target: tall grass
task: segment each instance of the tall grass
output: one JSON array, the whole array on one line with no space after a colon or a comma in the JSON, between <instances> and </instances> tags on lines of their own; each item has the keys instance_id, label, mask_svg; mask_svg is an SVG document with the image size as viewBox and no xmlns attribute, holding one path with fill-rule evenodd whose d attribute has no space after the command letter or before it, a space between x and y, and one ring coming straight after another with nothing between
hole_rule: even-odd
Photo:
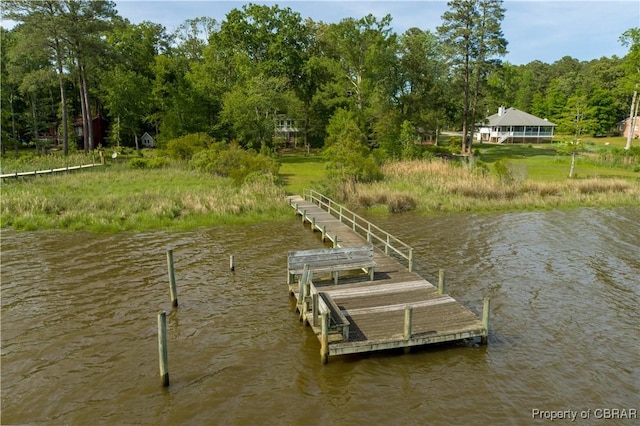
<instances>
[{"instance_id":1,"label":"tall grass","mask_svg":"<svg viewBox=\"0 0 640 426\"><path fill-rule=\"evenodd\" d=\"M411 209L415 206L416 210L426 212L498 211L559 208L579 206L595 206L638 205L640 198L640 182L617 178L567 179L563 181L546 182L525 180L506 183L492 174L478 173L447 161L411 161L391 163L384 166L385 181L377 184L358 184L343 192L346 201L354 207L368 208L383 205L391 212Z\"/></svg>"},{"instance_id":2,"label":"tall grass","mask_svg":"<svg viewBox=\"0 0 640 426\"><path fill-rule=\"evenodd\" d=\"M125 230L140 231L158 229L180 230L222 224L239 224L282 219L290 216L284 197L284 191L276 185L273 178L265 176L238 186L228 179L175 168L156 170L133 170L108 168L91 172L22 179L3 183L0 226L24 230L51 229L85 230L99 232L113 232Z\"/></svg>"},{"instance_id":3,"label":"tall grass","mask_svg":"<svg viewBox=\"0 0 640 426\"><path fill-rule=\"evenodd\" d=\"M45 155L38 155L32 152L26 153L22 152L18 159L9 154L3 157L0 161L0 174L28 172L43 170L48 170L70 166L75 166L98 163L100 162L100 157L96 150L88 153L82 152L75 152L65 156L60 153L53 153Z\"/></svg>"}]
</instances>

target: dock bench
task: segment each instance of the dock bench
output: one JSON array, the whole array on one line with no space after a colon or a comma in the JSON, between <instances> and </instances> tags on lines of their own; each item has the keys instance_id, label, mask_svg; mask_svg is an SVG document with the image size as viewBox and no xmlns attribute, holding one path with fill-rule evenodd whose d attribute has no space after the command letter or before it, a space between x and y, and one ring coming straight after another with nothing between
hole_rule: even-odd
<instances>
[{"instance_id":1,"label":"dock bench","mask_svg":"<svg viewBox=\"0 0 640 426\"><path fill-rule=\"evenodd\" d=\"M374 258L374 249L372 245L365 246L349 247L296 251L292 251L288 253L288 284L293 283L294 277L302 274L305 265L308 265L310 271L314 273L331 273L334 279L335 284L338 284L339 271L344 271L362 269L369 274L370 281L374 281L374 269L376 265Z\"/></svg>"},{"instance_id":2,"label":"dock bench","mask_svg":"<svg viewBox=\"0 0 640 426\"><path fill-rule=\"evenodd\" d=\"M335 331L341 334L344 341L348 341L349 335L349 329L350 323L331 296L325 292L318 292L319 297L327 311L330 317L329 326L329 331Z\"/></svg>"}]
</instances>

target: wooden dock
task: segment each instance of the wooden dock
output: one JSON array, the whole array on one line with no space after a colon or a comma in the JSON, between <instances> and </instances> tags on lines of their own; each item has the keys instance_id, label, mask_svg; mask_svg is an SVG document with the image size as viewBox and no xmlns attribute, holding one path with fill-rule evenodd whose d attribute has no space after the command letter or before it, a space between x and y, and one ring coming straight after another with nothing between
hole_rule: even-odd
<instances>
[{"instance_id":1,"label":"wooden dock","mask_svg":"<svg viewBox=\"0 0 640 426\"><path fill-rule=\"evenodd\" d=\"M289 280L289 292L295 297L300 319L311 326L321 343L321 359L323 363L331 356L400 348L408 351L410 347L479 337L484 344L488 338L489 299L484 299L482 319L445 293L444 273L441 271L437 288L413 271L413 250L407 245L359 216L318 193L305 191L304 197L296 196L289 197L290 204L301 217L303 224L308 223L313 231L319 232L323 241L330 241L333 247L348 248L370 244L374 246L375 273L370 281L370 275L355 271L341 275L337 285L335 275L325 274L314 275L306 269L297 280Z\"/></svg>"}]
</instances>

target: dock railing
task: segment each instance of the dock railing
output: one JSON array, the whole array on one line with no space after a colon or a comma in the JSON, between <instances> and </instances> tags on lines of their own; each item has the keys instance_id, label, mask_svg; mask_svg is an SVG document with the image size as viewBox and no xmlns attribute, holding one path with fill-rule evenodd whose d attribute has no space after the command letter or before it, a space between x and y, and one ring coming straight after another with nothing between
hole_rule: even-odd
<instances>
[{"instance_id":1,"label":"dock railing","mask_svg":"<svg viewBox=\"0 0 640 426\"><path fill-rule=\"evenodd\" d=\"M383 246L386 255L394 254L407 261L409 271L413 271L413 248L407 244L338 203L316 191L304 189L303 192L304 199L317 205L340 220L341 222L351 226L353 231L361 235L366 238L368 242L378 246Z\"/></svg>"}]
</instances>

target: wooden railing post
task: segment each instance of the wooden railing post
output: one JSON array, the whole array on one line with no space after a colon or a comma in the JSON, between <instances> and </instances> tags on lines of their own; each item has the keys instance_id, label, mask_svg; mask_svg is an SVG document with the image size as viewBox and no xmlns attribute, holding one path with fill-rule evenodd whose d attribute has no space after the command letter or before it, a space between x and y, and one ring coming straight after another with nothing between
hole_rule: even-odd
<instances>
[{"instance_id":1,"label":"wooden railing post","mask_svg":"<svg viewBox=\"0 0 640 426\"><path fill-rule=\"evenodd\" d=\"M409 251L408 268L410 272L413 272L413 249L411 248L410 247Z\"/></svg>"},{"instance_id":2,"label":"wooden railing post","mask_svg":"<svg viewBox=\"0 0 640 426\"><path fill-rule=\"evenodd\" d=\"M443 269L439 269L439 277L438 290L438 294L443 295L445 292L445 270Z\"/></svg>"},{"instance_id":3,"label":"wooden railing post","mask_svg":"<svg viewBox=\"0 0 640 426\"><path fill-rule=\"evenodd\" d=\"M329 315L325 312L321 315L321 360L322 364L327 364L329 356L328 341Z\"/></svg>"},{"instance_id":4,"label":"wooden railing post","mask_svg":"<svg viewBox=\"0 0 640 426\"><path fill-rule=\"evenodd\" d=\"M316 328L318 324L318 320L319 312L318 314L319 304L319 295L317 292L312 295L312 325Z\"/></svg>"}]
</instances>

